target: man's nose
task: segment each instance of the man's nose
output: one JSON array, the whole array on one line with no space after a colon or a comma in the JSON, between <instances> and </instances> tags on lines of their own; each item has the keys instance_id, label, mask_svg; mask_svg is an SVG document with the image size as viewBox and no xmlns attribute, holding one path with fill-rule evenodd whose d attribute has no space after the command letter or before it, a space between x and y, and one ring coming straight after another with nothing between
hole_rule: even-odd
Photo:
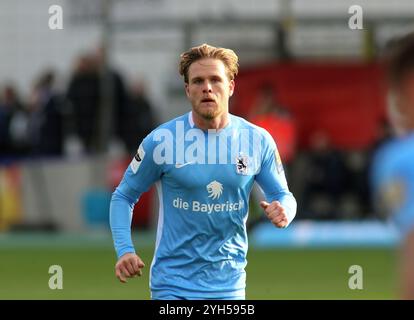
<instances>
[{"instance_id":1,"label":"man's nose","mask_svg":"<svg viewBox=\"0 0 414 320\"><path fill-rule=\"evenodd\" d=\"M203 92L206 93L212 92L212 87L210 81L205 81L203 84Z\"/></svg>"}]
</instances>

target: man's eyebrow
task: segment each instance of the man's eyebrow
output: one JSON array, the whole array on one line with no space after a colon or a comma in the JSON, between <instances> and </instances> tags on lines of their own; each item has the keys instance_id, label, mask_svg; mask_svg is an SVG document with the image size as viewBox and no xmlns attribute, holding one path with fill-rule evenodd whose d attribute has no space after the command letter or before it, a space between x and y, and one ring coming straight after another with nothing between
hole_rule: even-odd
<instances>
[{"instance_id":1,"label":"man's eyebrow","mask_svg":"<svg viewBox=\"0 0 414 320\"><path fill-rule=\"evenodd\" d=\"M203 77L199 76L195 76L197 77L193 77L191 80L191 82L193 82L199 80L203 80Z\"/></svg>"}]
</instances>

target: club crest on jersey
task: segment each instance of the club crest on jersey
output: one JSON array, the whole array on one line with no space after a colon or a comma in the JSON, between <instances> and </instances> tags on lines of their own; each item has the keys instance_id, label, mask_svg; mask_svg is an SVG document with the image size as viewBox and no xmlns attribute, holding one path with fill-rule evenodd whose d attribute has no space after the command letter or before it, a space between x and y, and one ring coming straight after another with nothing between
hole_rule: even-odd
<instances>
[{"instance_id":1,"label":"club crest on jersey","mask_svg":"<svg viewBox=\"0 0 414 320\"><path fill-rule=\"evenodd\" d=\"M135 175L138 170L145 155L145 152L141 143L137 151L137 152L132 160L130 165L131 169Z\"/></svg>"},{"instance_id":2,"label":"club crest on jersey","mask_svg":"<svg viewBox=\"0 0 414 320\"><path fill-rule=\"evenodd\" d=\"M249 160L248 156L242 155L240 154L236 159L236 169L237 173L243 175L247 175L248 171Z\"/></svg>"},{"instance_id":3,"label":"club crest on jersey","mask_svg":"<svg viewBox=\"0 0 414 320\"><path fill-rule=\"evenodd\" d=\"M215 180L208 184L206 188L209 195L208 197L214 199L212 200L218 199L221 195L223 191L223 187L221 183Z\"/></svg>"}]
</instances>

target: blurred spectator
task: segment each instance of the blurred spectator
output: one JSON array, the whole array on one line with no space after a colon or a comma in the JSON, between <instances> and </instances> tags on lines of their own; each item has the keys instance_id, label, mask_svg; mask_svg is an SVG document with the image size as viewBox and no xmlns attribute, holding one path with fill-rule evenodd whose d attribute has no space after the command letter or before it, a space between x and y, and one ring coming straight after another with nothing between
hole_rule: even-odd
<instances>
[{"instance_id":1,"label":"blurred spectator","mask_svg":"<svg viewBox=\"0 0 414 320\"><path fill-rule=\"evenodd\" d=\"M0 101L0 154L10 156L24 155L28 151L27 130L27 116L26 111L18 96L16 89L11 85L7 85L3 90Z\"/></svg>"},{"instance_id":2,"label":"blurred spectator","mask_svg":"<svg viewBox=\"0 0 414 320\"><path fill-rule=\"evenodd\" d=\"M67 97L71 105L75 127L75 133L80 138L83 145L87 150L91 150L93 142L94 134L97 130L100 87L98 71L91 55L86 54L79 57L76 63L74 72L68 86Z\"/></svg>"},{"instance_id":3,"label":"blurred spectator","mask_svg":"<svg viewBox=\"0 0 414 320\"><path fill-rule=\"evenodd\" d=\"M13 103L9 97L14 95L13 91L15 90L10 86L4 88L0 97L0 154L5 155L10 153L10 143L9 128L10 122L14 108Z\"/></svg>"},{"instance_id":4,"label":"blurred spectator","mask_svg":"<svg viewBox=\"0 0 414 320\"><path fill-rule=\"evenodd\" d=\"M156 126L156 121L152 107L145 93L144 83L136 81L131 87L130 98L128 103L125 108L122 109L118 121L119 134L129 153L136 153L136 150L139 144Z\"/></svg>"},{"instance_id":5,"label":"blurred spectator","mask_svg":"<svg viewBox=\"0 0 414 320\"><path fill-rule=\"evenodd\" d=\"M287 109L278 102L273 86L269 84L265 84L260 88L256 104L252 107L251 112L248 118L252 123L266 129L271 135L276 143L278 151L282 160L286 176L290 176L292 162L296 154L297 134L296 124L289 110ZM261 200L264 200L263 192L256 183L252 190L252 198L254 199L251 204L252 209L248 223L248 230L261 221L267 220L258 206Z\"/></svg>"},{"instance_id":6,"label":"blurred spectator","mask_svg":"<svg viewBox=\"0 0 414 320\"><path fill-rule=\"evenodd\" d=\"M276 143L284 165L288 167L294 157L296 152L297 136L297 131L294 119L289 110L280 104L277 100L275 91L271 85L265 85L260 90L257 103L252 109L252 111L249 117L250 121L255 124L266 129L273 137Z\"/></svg>"},{"instance_id":7,"label":"blurred spectator","mask_svg":"<svg viewBox=\"0 0 414 320\"><path fill-rule=\"evenodd\" d=\"M369 176L372 164L372 157L383 144L392 137L391 127L386 119L385 119L379 123L376 138L372 146L363 150L355 150L347 151L344 157L346 170L346 191L342 198L341 204L342 218L379 218L375 213L374 206L369 181L370 177Z\"/></svg>"},{"instance_id":8,"label":"blurred spectator","mask_svg":"<svg viewBox=\"0 0 414 320\"><path fill-rule=\"evenodd\" d=\"M370 216L371 211L369 185L369 159L367 151L363 150L352 150L345 153L344 158L345 162L346 178L345 185L346 187L340 203L341 218L366 218Z\"/></svg>"},{"instance_id":9,"label":"blurred spectator","mask_svg":"<svg viewBox=\"0 0 414 320\"><path fill-rule=\"evenodd\" d=\"M301 177L303 185L303 191L301 204L302 210L298 211L299 218L320 219L336 219L340 214L337 206L342 195L344 195L346 174L344 162L340 153L332 147L330 140L326 133L322 132L316 132L311 136L309 152L304 155L304 164L299 174Z\"/></svg>"},{"instance_id":10,"label":"blurred spectator","mask_svg":"<svg viewBox=\"0 0 414 320\"><path fill-rule=\"evenodd\" d=\"M54 88L55 76L54 71L45 71L39 78L34 86L29 105L30 116L29 121L29 135L31 143L32 153L35 155L62 155L64 134L63 129L63 114L62 116L63 101L62 96L57 93Z\"/></svg>"},{"instance_id":11,"label":"blurred spectator","mask_svg":"<svg viewBox=\"0 0 414 320\"><path fill-rule=\"evenodd\" d=\"M100 96L98 116L102 118L105 112L104 105L104 99L109 99L111 103L110 107L111 109L109 128L109 140L121 140L125 147L126 142L122 139L123 137L122 133L123 129L122 116L128 108L128 95L124 80L120 72L119 72L112 66L110 64L107 54L106 48L103 46L99 46L94 53L94 61L96 65L95 67L98 72L100 85L99 89ZM98 127L96 143L99 143L100 128ZM103 86L107 91L103 92L102 90Z\"/></svg>"},{"instance_id":12,"label":"blurred spectator","mask_svg":"<svg viewBox=\"0 0 414 320\"><path fill-rule=\"evenodd\" d=\"M127 94L121 74L106 64L106 58L104 48L100 47L92 54L87 54L80 56L77 62L74 73L69 84L67 94L67 98L71 104L75 125L75 131L81 140L87 152L95 152L98 148L100 129L100 120L103 115L104 110L103 105L104 99L110 99L112 103L111 108L109 131L110 138L122 138L122 126L119 121L127 106ZM108 83L110 92L102 92L103 78L103 70L107 70L109 77Z\"/></svg>"}]
</instances>

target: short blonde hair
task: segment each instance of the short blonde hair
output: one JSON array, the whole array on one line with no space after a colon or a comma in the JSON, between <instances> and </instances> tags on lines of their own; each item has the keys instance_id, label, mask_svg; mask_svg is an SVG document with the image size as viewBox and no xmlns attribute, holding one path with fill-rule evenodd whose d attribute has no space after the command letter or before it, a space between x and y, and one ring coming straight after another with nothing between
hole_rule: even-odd
<instances>
[{"instance_id":1,"label":"short blonde hair","mask_svg":"<svg viewBox=\"0 0 414 320\"><path fill-rule=\"evenodd\" d=\"M226 68L228 79L233 81L238 72L238 57L233 50L229 49L211 46L205 43L199 46L194 47L187 51L181 54L180 59L179 67L179 71L180 75L184 76L185 83L188 83L188 71L192 63L198 60L205 58L211 58L221 60L224 64Z\"/></svg>"}]
</instances>

